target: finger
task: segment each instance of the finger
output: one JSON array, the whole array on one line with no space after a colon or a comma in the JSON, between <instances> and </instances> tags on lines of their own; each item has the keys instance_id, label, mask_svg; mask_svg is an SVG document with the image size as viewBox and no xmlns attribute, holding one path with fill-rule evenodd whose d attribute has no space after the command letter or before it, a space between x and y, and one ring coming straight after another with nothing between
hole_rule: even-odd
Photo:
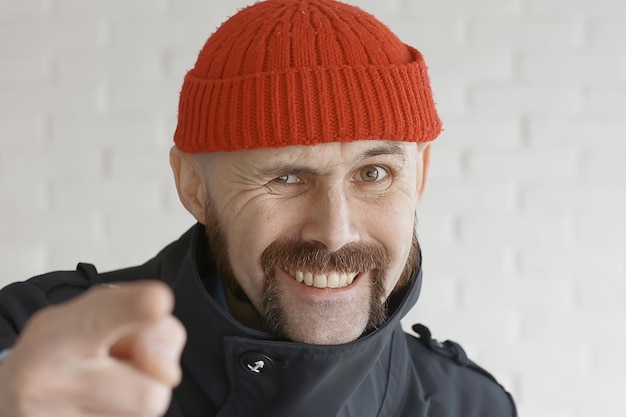
<instances>
[{"instance_id":1,"label":"finger","mask_svg":"<svg viewBox=\"0 0 626 417\"><path fill-rule=\"evenodd\" d=\"M110 352L112 356L126 361L145 373L170 386L174 387L179 384L182 376L180 365L180 357L186 338L186 333L182 324L172 316L167 316L157 322L142 326L123 337L112 346Z\"/></svg>"},{"instance_id":2,"label":"finger","mask_svg":"<svg viewBox=\"0 0 626 417\"><path fill-rule=\"evenodd\" d=\"M138 326L155 321L169 314L173 307L173 296L171 291L165 284L155 281L145 281L141 282L120 284L118 289L94 288L75 300L55 308L49 321L57 328L57 340L62 340L65 346L73 346L77 349L83 349L85 354L108 354L109 349L115 342Z\"/></svg>"},{"instance_id":3,"label":"finger","mask_svg":"<svg viewBox=\"0 0 626 417\"><path fill-rule=\"evenodd\" d=\"M162 415L167 411L171 398L172 392L170 387L140 372L131 366L121 361L109 357L90 362L89 367L82 365L77 371L76 380L81 381L81 387L73 401L87 415L155 415Z\"/></svg>"}]
</instances>

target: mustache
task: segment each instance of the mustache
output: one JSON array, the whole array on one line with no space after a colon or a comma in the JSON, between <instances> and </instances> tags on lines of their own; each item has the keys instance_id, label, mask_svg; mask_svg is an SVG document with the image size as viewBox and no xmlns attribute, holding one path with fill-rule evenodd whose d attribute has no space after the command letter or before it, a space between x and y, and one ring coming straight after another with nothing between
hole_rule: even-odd
<instances>
[{"instance_id":1,"label":"mustache","mask_svg":"<svg viewBox=\"0 0 626 417\"><path fill-rule=\"evenodd\" d=\"M295 270L325 273L330 271L342 273L361 272L367 270L385 270L390 262L388 253L381 244L374 242L357 242L346 245L336 251L329 251L326 247L319 243L285 239L273 242L264 251L261 256L261 264L266 276L272 276L276 267L287 269L291 268Z\"/></svg>"}]
</instances>

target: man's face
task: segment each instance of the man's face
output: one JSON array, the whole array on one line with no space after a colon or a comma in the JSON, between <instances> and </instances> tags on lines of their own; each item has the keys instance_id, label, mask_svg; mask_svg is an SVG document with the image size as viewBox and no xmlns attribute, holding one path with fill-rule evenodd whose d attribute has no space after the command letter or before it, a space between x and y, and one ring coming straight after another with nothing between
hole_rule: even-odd
<instances>
[{"instance_id":1,"label":"man's face","mask_svg":"<svg viewBox=\"0 0 626 417\"><path fill-rule=\"evenodd\" d=\"M319 344L338 344L355 340L369 327L376 327L384 321L384 303L406 270L414 268L417 255L417 242L414 235L416 209L422 178L422 154L415 143L364 140L352 142L219 153L208 155L202 175L209 195L205 221L212 246L222 258L217 261L226 279L235 279L256 309L265 319L270 331L294 341Z\"/></svg>"}]
</instances>

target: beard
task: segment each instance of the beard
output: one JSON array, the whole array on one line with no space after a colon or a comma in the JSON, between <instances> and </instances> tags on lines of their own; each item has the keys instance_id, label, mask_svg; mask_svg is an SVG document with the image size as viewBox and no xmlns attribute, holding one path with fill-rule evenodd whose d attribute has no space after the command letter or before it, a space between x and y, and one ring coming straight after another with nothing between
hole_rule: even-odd
<instances>
[{"instance_id":1,"label":"beard","mask_svg":"<svg viewBox=\"0 0 626 417\"><path fill-rule=\"evenodd\" d=\"M420 249L417 234L414 229L409 254L402 273L390 295L386 293L386 280L393 278L386 276L390 260L387 250L381 244L374 242L360 242L349 244L334 252L328 251L323 245L299 240L282 240L273 242L262 253L260 263L264 276L264 288L262 302L262 311L258 311L265 328L269 332L276 338L309 343L309 337L303 334L302 328L307 326L302 321L292 319L283 302L286 297L276 276L276 269L289 270L348 273L355 272L371 271L369 282L369 299L367 305L366 322L357 335L377 329L384 324L388 317L388 300L393 293L404 287L410 282L413 272L421 264ZM207 204L206 234L218 272L223 279L227 290L239 302L253 305L248 296L240 285L233 272L225 233L215 214L211 204ZM319 336L311 339L323 340L325 345L347 342L334 336ZM333 326L329 320L328 326Z\"/></svg>"}]
</instances>

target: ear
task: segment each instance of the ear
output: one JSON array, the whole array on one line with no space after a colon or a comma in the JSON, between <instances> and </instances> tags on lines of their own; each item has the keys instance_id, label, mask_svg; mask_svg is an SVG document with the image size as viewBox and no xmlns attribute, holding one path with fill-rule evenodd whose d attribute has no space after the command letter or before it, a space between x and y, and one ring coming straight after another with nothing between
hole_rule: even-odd
<instances>
[{"instance_id":1,"label":"ear","mask_svg":"<svg viewBox=\"0 0 626 417\"><path fill-rule=\"evenodd\" d=\"M418 167L418 178L417 185L418 199L422 200L421 199L426 187L428 176L430 164L431 148L431 142L423 142L418 144L418 149L420 161L421 162Z\"/></svg>"},{"instance_id":2,"label":"ear","mask_svg":"<svg viewBox=\"0 0 626 417\"><path fill-rule=\"evenodd\" d=\"M205 224L205 212L207 199L199 165L195 159L194 155L180 151L175 145L170 149L170 164L172 168L178 193L180 200L184 206L196 219L200 223Z\"/></svg>"}]
</instances>

